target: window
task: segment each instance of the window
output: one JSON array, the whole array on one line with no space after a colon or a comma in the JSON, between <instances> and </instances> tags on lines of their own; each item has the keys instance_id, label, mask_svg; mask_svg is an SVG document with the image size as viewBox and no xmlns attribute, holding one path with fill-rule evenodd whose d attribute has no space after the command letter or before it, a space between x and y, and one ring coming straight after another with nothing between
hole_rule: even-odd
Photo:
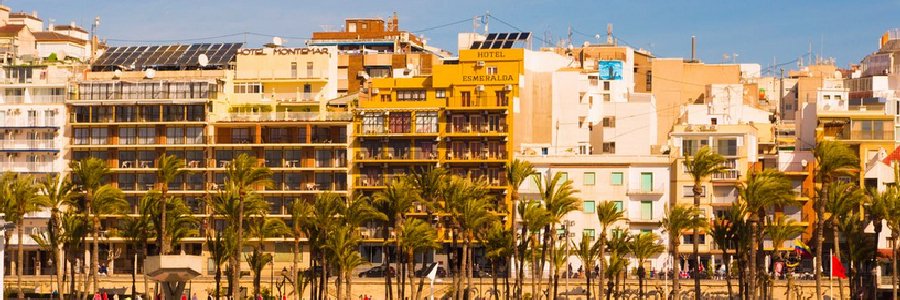
<instances>
[{"instance_id":1,"label":"window","mask_svg":"<svg viewBox=\"0 0 900 300\"><path fill-rule=\"evenodd\" d=\"M615 128L615 117L613 116L609 117L604 117L603 120L603 127L614 128Z\"/></svg>"},{"instance_id":2,"label":"window","mask_svg":"<svg viewBox=\"0 0 900 300\"><path fill-rule=\"evenodd\" d=\"M380 96L381 102L390 102L392 101L392 97L391 94L381 94Z\"/></svg>"},{"instance_id":3,"label":"window","mask_svg":"<svg viewBox=\"0 0 900 300\"><path fill-rule=\"evenodd\" d=\"M233 128L231 132L232 143L247 144L252 142L252 140L249 128Z\"/></svg>"},{"instance_id":4,"label":"window","mask_svg":"<svg viewBox=\"0 0 900 300\"><path fill-rule=\"evenodd\" d=\"M700 148L709 144L708 140L682 140L682 154L685 156L691 156L695 154Z\"/></svg>"},{"instance_id":5,"label":"window","mask_svg":"<svg viewBox=\"0 0 900 300\"><path fill-rule=\"evenodd\" d=\"M435 90L435 97L438 98L446 98L446 90L442 89L437 89L439 90Z\"/></svg>"},{"instance_id":6,"label":"window","mask_svg":"<svg viewBox=\"0 0 900 300\"><path fill-rule=\"evenodd\" d=\"M471 97L471 93L467 91L464 91L460 93L460 97L461 101L463 107L468 107L473 105Z\"/></svg>"},{"instance_id":7,"label":"window","mask_svg":"<svg viewBox=\"0 0 900 300\"><path fill-rule=\"evenodd\" d=\"M827 95L823 95L823 98L826 100L830 100L831 98L831 96L826 94Z\"/></svg>"},{"instance_id":8,"label":"window","mask_svg":"<svg viewBox=\"0 0 900 300\"><path fill-rule=\"evenodd\" d=\"M719 155L726 156L737 156L737 139L723 139L717 141L717 151Z\"/></svg>"},{"instance_id":9,"label":"window","mask_svg":"<svg viewBox=\"0 0 900 300\"><path fill-rule=\"evenodd\" d=\"M595 239L595 229L584 229L582 234L583 238L587 238L592 241Z\"/></svg>"},{"instance_id":10,"label":"window","mask_svg":"<svg viewBox=\"0 0 900 300\"><path fill-rule=\"evenodd\" d=\"M872 139L879 140L884 138L884 132L883 130L884 126L883 121L875 120L865 120L861 121L854 121L852 122L861 124L858 127L854 124L853 129L859 128L859 133L857 139L870 140Z\"/></svg>"},{"instance_id":11,"label":"window","mask_svg":"<svg viewBox=\"0 0 900 300\"><path fill-rule=\"evenodd\" d=\"M609 91L610 89L610 82L608 81L604 81L603 84L603 90L605 91Z\"/></svg>"},{"instance_id":12,"label":"window","mask_svg":"<svg viewBox=\"0 0 900 300\"><path fill-rule=\"evenodd\" d=\"M610 94L603 94L603 101L605 102L609 102L611 101L611 97Z\"/></svg>"},{"instance_id":13,"label":"window","mask_svg":"<svg viewBox=\"0 0 900 300\"><path fill-rule=\"evenodd\" d=\"M297 62L291 62L290 65L291 77L293 78L297 78L298 76L298 67Z\"/></svg>"},{"instance_id":14,"label":"window","mask_svg":"<svg viewBox=\"0 0 900 300\"><path fill-rule=\"evenodd\" d=\"M624 177L624 173L622 172L612 172L611 175L611 180L610 184L615 186L622 185L623 185Z\"/></svg>"},{"instance_id":15,"label":"window","mask_svg":"<svg viewBox=\"0 0 900 300\"><path fill-rule=\"evenodd\" d=\"M156 133L154 127L141 127L137 128L138 138L138 143L146 145L147 144L156 144Z\"/></svg>"},{"instance_id":16,"label":"window","mask_svg":"<svg viewBox=\"0 0 900 300\"><path fill-rule=\"evenodd\" d=\"M437 112L416 112L416 133L437 133Z\"/></svg>"},{"instance_id":17,"label":"window","mask_svg":"<svg viewBox=\"0 0 900 300\"><path fill-rule=\"evenodd\" d=\"M306 77L309 78L313 78L314 76L313 72L314 66L314 62L310 61L311 62L307 62L306 71Z\"/></svg>"},{"instance_id":18,"label":"window","mask_svg":"<svg viewBox=\"0 0 900 300\"><path fill-rule=\"evenodd\" d=\"M234 93L245 94L258 94L263 92L262 83L234 83Z\"/></svg>"},{"instance_id":19,"label":"window","mask_svg":"<svg viewBox=\"0 0 900 300\"><path fill-rule=\"evenodd\" d=\"M691 185L683 185L682 188L683 194L682 192L683 197L693 197L694 195L693 190L693 186ZM702 186L700 197L706 197L706 187Z\"/></svg>"},{"instance_id":20,"label":"window","mask_svg":"<svg viewBox=\"0 0 900 300\"><path fill-rule=\"evenodd\" d=\"M89 128L73 128L74 144L79 145L85 145L90 144L90 133Z\"/></svg>"},{"instance_id":21,"label":"window","mask_svg":"<svg viewBox=\"0 0 900 300\"><path fill-rule=\"evenodd\" d=\"M363 116L362 129L363 134L382 133L384 130L384 115L381 113L365 113Z\"/></svg>"},{"instance_id":22,"label":"window","mask_svg":"<svg viewBox=\"0 0 900 300\"><path fill-rule=\"evenodd\" d=\"M498 68L495 66L489 66L491 67L487 67L486 70L487 75L496 75L498 72Z\"/></svg>"},{"instance_id":23,"label":"window","mask_svg":"<svg viewBox=\"0 0 900 300\"><path fill-rule=\"evenodd\" d=\"M598 86L599 84L599 80L598 76L588 76L588 78L590 86Z\"/></svg>"},{"instance_id":24,"label":"window","mask_svg":"<svg viewBox=\"0 0 900 300\"><path fill-rule=\"evenodd\" d=\"M136 121L137 111L137 107L131 106L121 106L116 108L116 122L132 122Z\"/></svg>"},{"instance_id":25,"label":"window","mask_svg":"<svg viewBox=\"0 0 900 300\"><path fill-rule=\"evenodd\" d=\"M411 112L395 112L389 115L389 128L391 133L409 133L411 130Z\"/></svg>"},{"instance_id":26,"label":"window","mask_svg":"<svg viewBox=\"0 0 900 300\"><path fill-rule=\"evenodd\" d=\"M693 234L684 234L683 237L683 244L694 244L693 241ZM699 244L705 244L705 234L700 234L699 237Z\"/></svg>"},{"instance_id":27,"label":"window","mask_svg":"<svg viewBox=\"0 0 900 300\"><path fill-rule=\"evenodd\" d=\"M166 144L184 144L184 127L167 127L166 130Z\"/></svg>"},{"instance_id":28,"label":"window","mask_svg":"<svg viewBox=\"0 0 900 300\"><path fill-rule=\"evenodd\" d=\"M92 128L90 129L91 143L89 144L96 145L101 145L108 144L107 140L108 136L108 129L106 128Z\"/></svg>"},{"instance_id":29,"label":"window","mask_svg":"<svg viewBox=\"0 0 900 300\"><path fill-rule=\"evenodd\" d=\"M615 152L615 142L604 142L602 145L603 149L602 150L603 153L609 153L614 154Z\"/></svg>"},{"instance_id":30,"label":"window","mask_svg":"<svg viewBox=\"0 0 900 300\"><path fill-rule=\"evenodd\" d=\"M641 201L641 205L640 218L643 220L651 220L653 215L652 208L652 202L650 201Z\"/></svg>"},{"instance_id":31,"label":"window","mask_svg":"<svg viewBox=\"0 0 900 300\"><path fill-rule=\"evenodd\" d=\"M425 90L397 90L397 97L398 101L424 101L426 98L426 94Z\"/></svg>"},{"instance_id":32,"label":"window","mask_svg":"<svg viewBox=\"0 0 900 300\"><path fill-rule=\"evenodd\" d=\"M136 128L132 127L119 127L119 145L129 145L137 143L136 132Z\"/></svg>"},{"instance_id":33,"label":"window","mask_svg":"<svg viewBox=\"0 0 900 300\"><path fill-rule=\"evenodd\" d=\"M567 172L559 172L560 176L559 184L562 184L568 181L568 176Z\"/></svg>"},{"instance_id":34,"label":"window","mask_svg":"<svg viewBox=\"0 0 900 300\"><path fill-rule=\"evenodd\" d=\"M613 201L614 205L616 209L616 211L620 212L624 212L624 205L623 201Z\"/></svg>"},{"instance_id":35,"label":"window","mask_svg":"<svg viewBox=\"0 0 900 300\"><path fill-rule=\"evenodd\" d=\"M653 181L653 173L651 172L641 172L640 175L640 190L643 192L651 192L654 190Z\"/></svg>"},{"instance_id":36,"label":"window","mask_svg":"<svg viewBox=\"0 0 900 300\"><path fill-rule=\"evenodd\" d=\"M595 213L596 209L596 206L595 201L583 201L583 212L586 213Z\"/></svg>"},{"instance_id":37,"label":"window","mask_svg":"<svg viewBox=\"0 0 900 300\"><path fill-rule=\"evenodd\" d=\"M596 174L593 172L585 172L584 175L583 181L583 185L588 186L596 185L595 184L596 178Z\"/></svg>"}]
</instances>

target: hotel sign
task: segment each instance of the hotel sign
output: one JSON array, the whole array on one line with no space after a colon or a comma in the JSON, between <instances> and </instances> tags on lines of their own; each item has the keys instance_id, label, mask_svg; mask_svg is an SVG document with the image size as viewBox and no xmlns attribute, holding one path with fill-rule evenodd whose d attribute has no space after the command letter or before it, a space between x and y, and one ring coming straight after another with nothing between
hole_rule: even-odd
<instances>
[{"instance_id":1,"label":"hotel sign","mask_svg":"<svg viewBox=\"0 0 900 300\"><path fill-rule=\"evenodd\" d=\"M511 75L465 75L461 77L463 82L475 82L496 83L509 83L514 82L514 77Z\"/></svg>"},{"instance_id":2,"label":"hotel sign","mask_svg":"<svg viewBox=\"0 0 900 300\"><path fill-rule=\"evenodd\" d=\"M246 48L238 50L237 55L268 55L270 54L275 55L297 55L320 54L329 54L328 48L270 48L266 49L258 48Z\"/></svg>"}]
</instances>

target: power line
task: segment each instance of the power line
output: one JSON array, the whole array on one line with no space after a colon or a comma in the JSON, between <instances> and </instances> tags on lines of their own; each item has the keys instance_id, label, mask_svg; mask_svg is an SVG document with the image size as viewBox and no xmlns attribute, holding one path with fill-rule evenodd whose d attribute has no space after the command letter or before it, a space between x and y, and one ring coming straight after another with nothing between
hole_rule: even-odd
<instances>
[{"instance_id":1,"label":"power line","mask_svg":"<svg viewBox=\"0 0 900 300\"><path fill-rule=\"evenodd\" d=\"M500 18L499 18L492 14L488 13L487 16L488 16L511 28L516 30L519 32L528 32L514 25L507 22ZM545 40L533 34L532 33L532 38L536 39L541 42L545 44L552 45L552 44Z\"/></svg>"},{"instance_id":2,"label":"power line","mask_svg":"<svg viewBox=\"0 0 900 300\"><path fill-rule=\"evenodd\" d=\"M411 32L419 33L420 32L425 32L433 30L451 26L463 23L472 21L472 18L466 18L460 20L449 23L444 24L425 28L423 29L412 31Z\"/></svg>"}]
</instances>

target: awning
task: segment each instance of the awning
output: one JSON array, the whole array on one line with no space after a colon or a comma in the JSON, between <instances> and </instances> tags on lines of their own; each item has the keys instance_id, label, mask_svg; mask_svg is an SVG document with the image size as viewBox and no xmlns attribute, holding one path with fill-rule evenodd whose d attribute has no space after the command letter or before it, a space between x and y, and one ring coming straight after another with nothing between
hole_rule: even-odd
<instances>
[{"instance_id":1,"label":"awning","mask_svg":"<svg viewBox=\"0 0 900 300\"><path fill-rule=\"evenodd\" d=\"M347 107L349 103L350 103L359 99L359 93L355 93L351 94L340 97L333 99L327 101L327 105L331 107Z\"/></svg>"}]
</instances>

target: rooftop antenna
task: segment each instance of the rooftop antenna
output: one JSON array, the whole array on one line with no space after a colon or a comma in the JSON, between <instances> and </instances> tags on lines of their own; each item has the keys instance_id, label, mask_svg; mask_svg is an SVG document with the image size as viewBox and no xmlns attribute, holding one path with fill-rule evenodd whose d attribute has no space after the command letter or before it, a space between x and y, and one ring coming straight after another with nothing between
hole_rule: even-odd
<instances>
[{"instance_id":1,"label":"rooftop antenna","mask_svg":"<svg viewBox=\"0 0 900 300\"><path fill-rule=\"evenodd\" d=\"M571 26L572 25L568 26L567 39L566 46L570 46L572 45L572 41L573 31Z\"/></svg>"},{"instance_id":2,"label":"rooftop antenna","mask_svg":"<svg viewBox=\"0 0 900 300\"><path fill-rule=\"evenodd\" d=\"M696 60L696 37L692 35L691 40L691 62L695 62Z\"/></svg>"},{"instance_id":3,"label":"rooftop antenna","mask_svg":"<svg viewBox=\"0 0 900 300\"><path fill-rule=\"evenodd\" d=\"M613 45L613 35L612 37L613 31L613 27L612 23L608 23L607 26L607 44Z\"/></svg>"},{"instance_id":4,"label":"rooftop antenna","mask_svg":"<svg viewBox=\"0 0 900 300\"><path fill-rule=\"evenodd\" d=\"M484 26L484 30L486 36L489 32L489 27L488 29L489 22L489 18L490 14L487 10L485 14L482 18L482 23Z\"/></svg>"}]
</instances>

